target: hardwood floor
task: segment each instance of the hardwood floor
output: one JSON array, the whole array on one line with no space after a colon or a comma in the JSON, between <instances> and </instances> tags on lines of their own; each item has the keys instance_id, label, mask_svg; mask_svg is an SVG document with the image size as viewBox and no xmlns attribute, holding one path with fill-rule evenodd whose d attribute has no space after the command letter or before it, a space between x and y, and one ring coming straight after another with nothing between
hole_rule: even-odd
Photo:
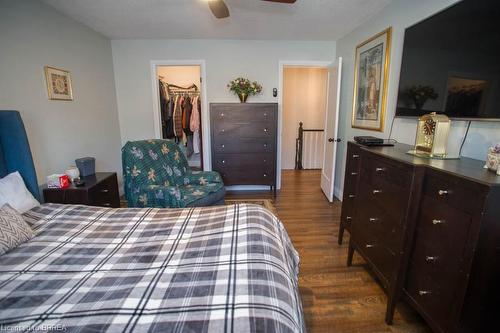
<instances>
[{"instance_id":1,"label":"hardwood floor","mask_svg":"<svg viewBox=\"0 0 500 333\"><path fill-rule=\"evenodd\" d=\"M346 267L348 232L341 247L337 243L337 239L341 207L341 202L328 203L320 188L320 171L295 171L291 170L282 172L282 187L274 201L278 216L285 226L301 258L300 273L300 289L307 328L309 332L334 332L338 333L349 332L388 332L409 333L430 331L419 315L403 303L398 304L393 325L389 326L384 323L386 297L381 287L374 279L361 257L355 254L352 267ZM268 191L251 192L229 192L227 198L239 199L252 198L273 198Z\"/></svg>"}]
</instances>

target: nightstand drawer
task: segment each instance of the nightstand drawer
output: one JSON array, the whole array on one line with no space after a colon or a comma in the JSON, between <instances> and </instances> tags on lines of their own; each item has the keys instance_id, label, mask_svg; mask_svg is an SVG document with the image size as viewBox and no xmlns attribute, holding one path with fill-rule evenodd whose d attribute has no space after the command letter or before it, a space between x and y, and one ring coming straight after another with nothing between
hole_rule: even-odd
<instances>
[{"instance_id":1,"label":"nightstand drawer","mask_svg":"<svg viewBox=\"0 0 500 333\"><path fill-rule=\"evenodd\" d=\"M117 191L118 187L117 181L116 177L110 177L99 183L95 186L89 190L89 199L90 205L106 207L119 207L119 195Z\"/></svg>"}]
</instances>

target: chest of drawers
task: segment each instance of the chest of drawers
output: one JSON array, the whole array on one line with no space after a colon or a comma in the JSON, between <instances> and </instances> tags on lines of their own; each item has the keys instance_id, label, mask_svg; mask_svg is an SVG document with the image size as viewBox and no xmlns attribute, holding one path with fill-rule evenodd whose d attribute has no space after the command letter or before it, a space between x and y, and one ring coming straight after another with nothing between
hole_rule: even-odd
<instances>
[{"instance_id":1,"label":"chest of drawers","mask_svg":"<svg viewBox=\"0 0 500 333\"><path fill-rule=\"evenodd\" d=\"M373 270L388 294L386 322L391 323L396 303L401 296L421 314L435 332L478 332L497 331L499 323L497 305L500 294L500 177L482 168L483 162L465 158L445 161L421 159L405 153L412 147L398 144L393 148L366 148L352 142L348 144L342 216L352 216L349 225L344 227L351 233L348 257L349 265L354 251L359 252ZM352 155L356 155L356 177L351 176ZM345 200L354 192L353 200Z\"/></svg>"},{"instance_id":2,"label":"chest of drawers","mask_svg":"<svg viewBox=\"0 0 500 333\"><path fill-rule=\"evenodd\" d=\"M268 185L272 189L276 190L276 164L277 142L277 129L278 109L276 103L211 103L210 108L212 158L212 169L220 173L226 185Z\"/></svg>"}]
</instances>

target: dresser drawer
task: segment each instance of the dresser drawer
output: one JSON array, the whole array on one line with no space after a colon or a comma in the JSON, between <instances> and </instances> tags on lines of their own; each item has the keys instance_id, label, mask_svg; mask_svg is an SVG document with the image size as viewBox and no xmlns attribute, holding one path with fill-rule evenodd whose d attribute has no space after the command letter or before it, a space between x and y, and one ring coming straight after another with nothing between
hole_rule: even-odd
<instances>
[{"instance_id":1,"label":"dresser drawer","mask_svg":"<svg viewBox=\"0 0 500 333\"><path fill-rule=\"evenodd\" d=\"M441 287L435 283L431 277L419 271L417 267L411 262L407 277L405 288L406 293L417 306L421 313L427 318L432 318L433 327L439 327L441 332L451 332L450 326L453 320L455 309L454 309L456 302L454 294L451 288Z\"/></svg>"},{"instance_id":2,"label":"dresser drawer","mask_svg":"<svg viewBox=\"0 0 500 333\"><path fill-rule=\"evenodd\" d=\"M256 123L250 122L241 122L235 123L223 122L219 122L214 125L213 133L215 140L227 141L236 140L240 138L266 138L270 139L275 137L275 128L273 123L269 122Z\"/></svg>"},{"instance_id":3,"label":"dresser drawer","mask_svg":"<svg viewBox=\"0 0 500 333\"><path fill-rule=\"evenodd\" d=\"M396 219L384 209L380 207L374 202L367 201L363 204L363 208L359 210L354 222L352 224L352 229L355 237L357 233L373 234L382 242L395 253L399 250L402 240L401 225L401 221Z\"/></svg>"},{"instance_id":4,"label":"dresser drawer","mask_svg":"<svg viewBox=\"0 0 500 333\"><path fill-rule=\"evenodd\" d=\"M89 204L94 206L111 207L119 207L119 197L117 179L115 175L99 183L95 186L89 190Z\"/></svg>"},{"instance_id":5,"label":"dresser drawer","mask_svg":"<svg viewBox=\"0 0 500 333\"><path fill-rule=\"evenodd\" d=\"M383 278L382 282L386 288L387 288L396 264L396 256L390 249L386 247L384 241L379 240L376 236L365 231L360 233L354 233L356 231L353 231L353 241L355 242L360 252L366 260L370 263L372 268Z\"/></svg>"},{"instance_id":6,"label":"dresser drawer","mask_svg":"<svg viewBox=\"0 0 500 333\"><path fill-rule=\"evenodd\" d=\"M362 161L362 174L375 181L379 180L392 185L395 186L406 189L411 185L411 182L413 167L404 163L389 160L363 150Z\"/></svg>"},{"instance_id":7,"label":"dresser drawer","mask_svg":"<svg viewBox=\"0 0 500 333\"><path fill-rule=\"evenodd\" d=\"M275 147L274 138L265 139L257 138L242 138L230 140L226 140L220 137L217 137L212 144L214 154L215 153L239 153L243 152L248 153L272 153L275 151Z\"/></svg>"},{"instance_id":8,"label":"dresser drawer","mask_svg":"<svg viewBox=\"0 0 500 333\"><path fill-rule=\"evenodd\" d=\"M274 123L276 118L277 106L275 105L253 103L245 104L239 103L241 104L211 104L212 111L211 114L215 123L222 122L229 122L233 123L242 122L249 122L253 123L258 122L269 122Z\"/></svg>"},{"instance_id":9,"label":"dresser drawer","mask_svg":"<svg viewBox=\"0 0 500 333\"><path fill-rule=\"evenodd\" d=\"M460 210L471 213L479 209L478 204L483 201L483 195L481 189L477 184L473 184L462 178L449 176L443 173L427 170L424 180L423 194L436 200L441 203L443 203Z\"/></svg>"},{"instance_id":10,"label":"dresser drawer","mask_svg":"<svg viewBox=\"0 0 500 333\"><path fill-rule=\"evenodd\" d=\"M361 152L359 147L351 143L348 143L348 146L346 160L346 174L349 170L349 172L359 172L361 157Z\"/></svg>"},{"instance_id":11,"label":"dresser drawer","mask_svg":"<svg viewBox=\"0 0 500 333\"><path fill-rule=\"evenodd\" d=\"M247 171L253 170L255 169L263 171L273 170L274 166L274 155L269 153L257 153L255 154L218 154L214 155L212 161L213 169L217 171L221 171L233 169L243 169Z\"/></svg>"},{"instance_id":12,"label":"dresser drawer","mask_svg":"<svg viewBox=\"0 0 500 333\"><path fill-rule=\"evenodd\" d=\"M410 187L404 188L397 185L398 184L391 183L382 178L379 179L375 178L370 178L366 173L362 173L357 196L358 195L362 200L361 202L373 202L375 203L384 210L388 217L395 221L399 221L404 218L407 209L410 191Z\"/></svg>"},{"instance_id":13,"label":"dresser drawer","mask_svg":"<svg viewBox=\"0 0 500 333\"><path fill-rule=\"evenodd\" d=\"M232 168L228 168L221 170L217 170L220 174L223 179L224 185L270 185L274 184L275 180L275 175L272 167L268 167L263 169L250 169Z\"/></svg>"}]
</instances>

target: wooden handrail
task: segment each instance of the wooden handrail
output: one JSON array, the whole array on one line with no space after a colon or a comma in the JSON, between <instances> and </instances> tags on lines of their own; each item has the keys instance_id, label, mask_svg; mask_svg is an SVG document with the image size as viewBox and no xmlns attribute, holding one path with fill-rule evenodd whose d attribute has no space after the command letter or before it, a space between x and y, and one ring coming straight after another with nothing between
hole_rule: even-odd
<instances>
[{"instance_id":1,"label":"wooden handrail","mask_svg":"<svg viewBox=\"0 0 500 333\"><path fill-rule=\"evenodd\" d=\"M298 136L296 140L296 146L295 165L295 169L298 170L302 170L303 168L302 162L303 156L303 140L304 132L322 132L325 130L321 129L304 129L303 126L303 122L299 122Z\"/></svg>"}]
</instances>

